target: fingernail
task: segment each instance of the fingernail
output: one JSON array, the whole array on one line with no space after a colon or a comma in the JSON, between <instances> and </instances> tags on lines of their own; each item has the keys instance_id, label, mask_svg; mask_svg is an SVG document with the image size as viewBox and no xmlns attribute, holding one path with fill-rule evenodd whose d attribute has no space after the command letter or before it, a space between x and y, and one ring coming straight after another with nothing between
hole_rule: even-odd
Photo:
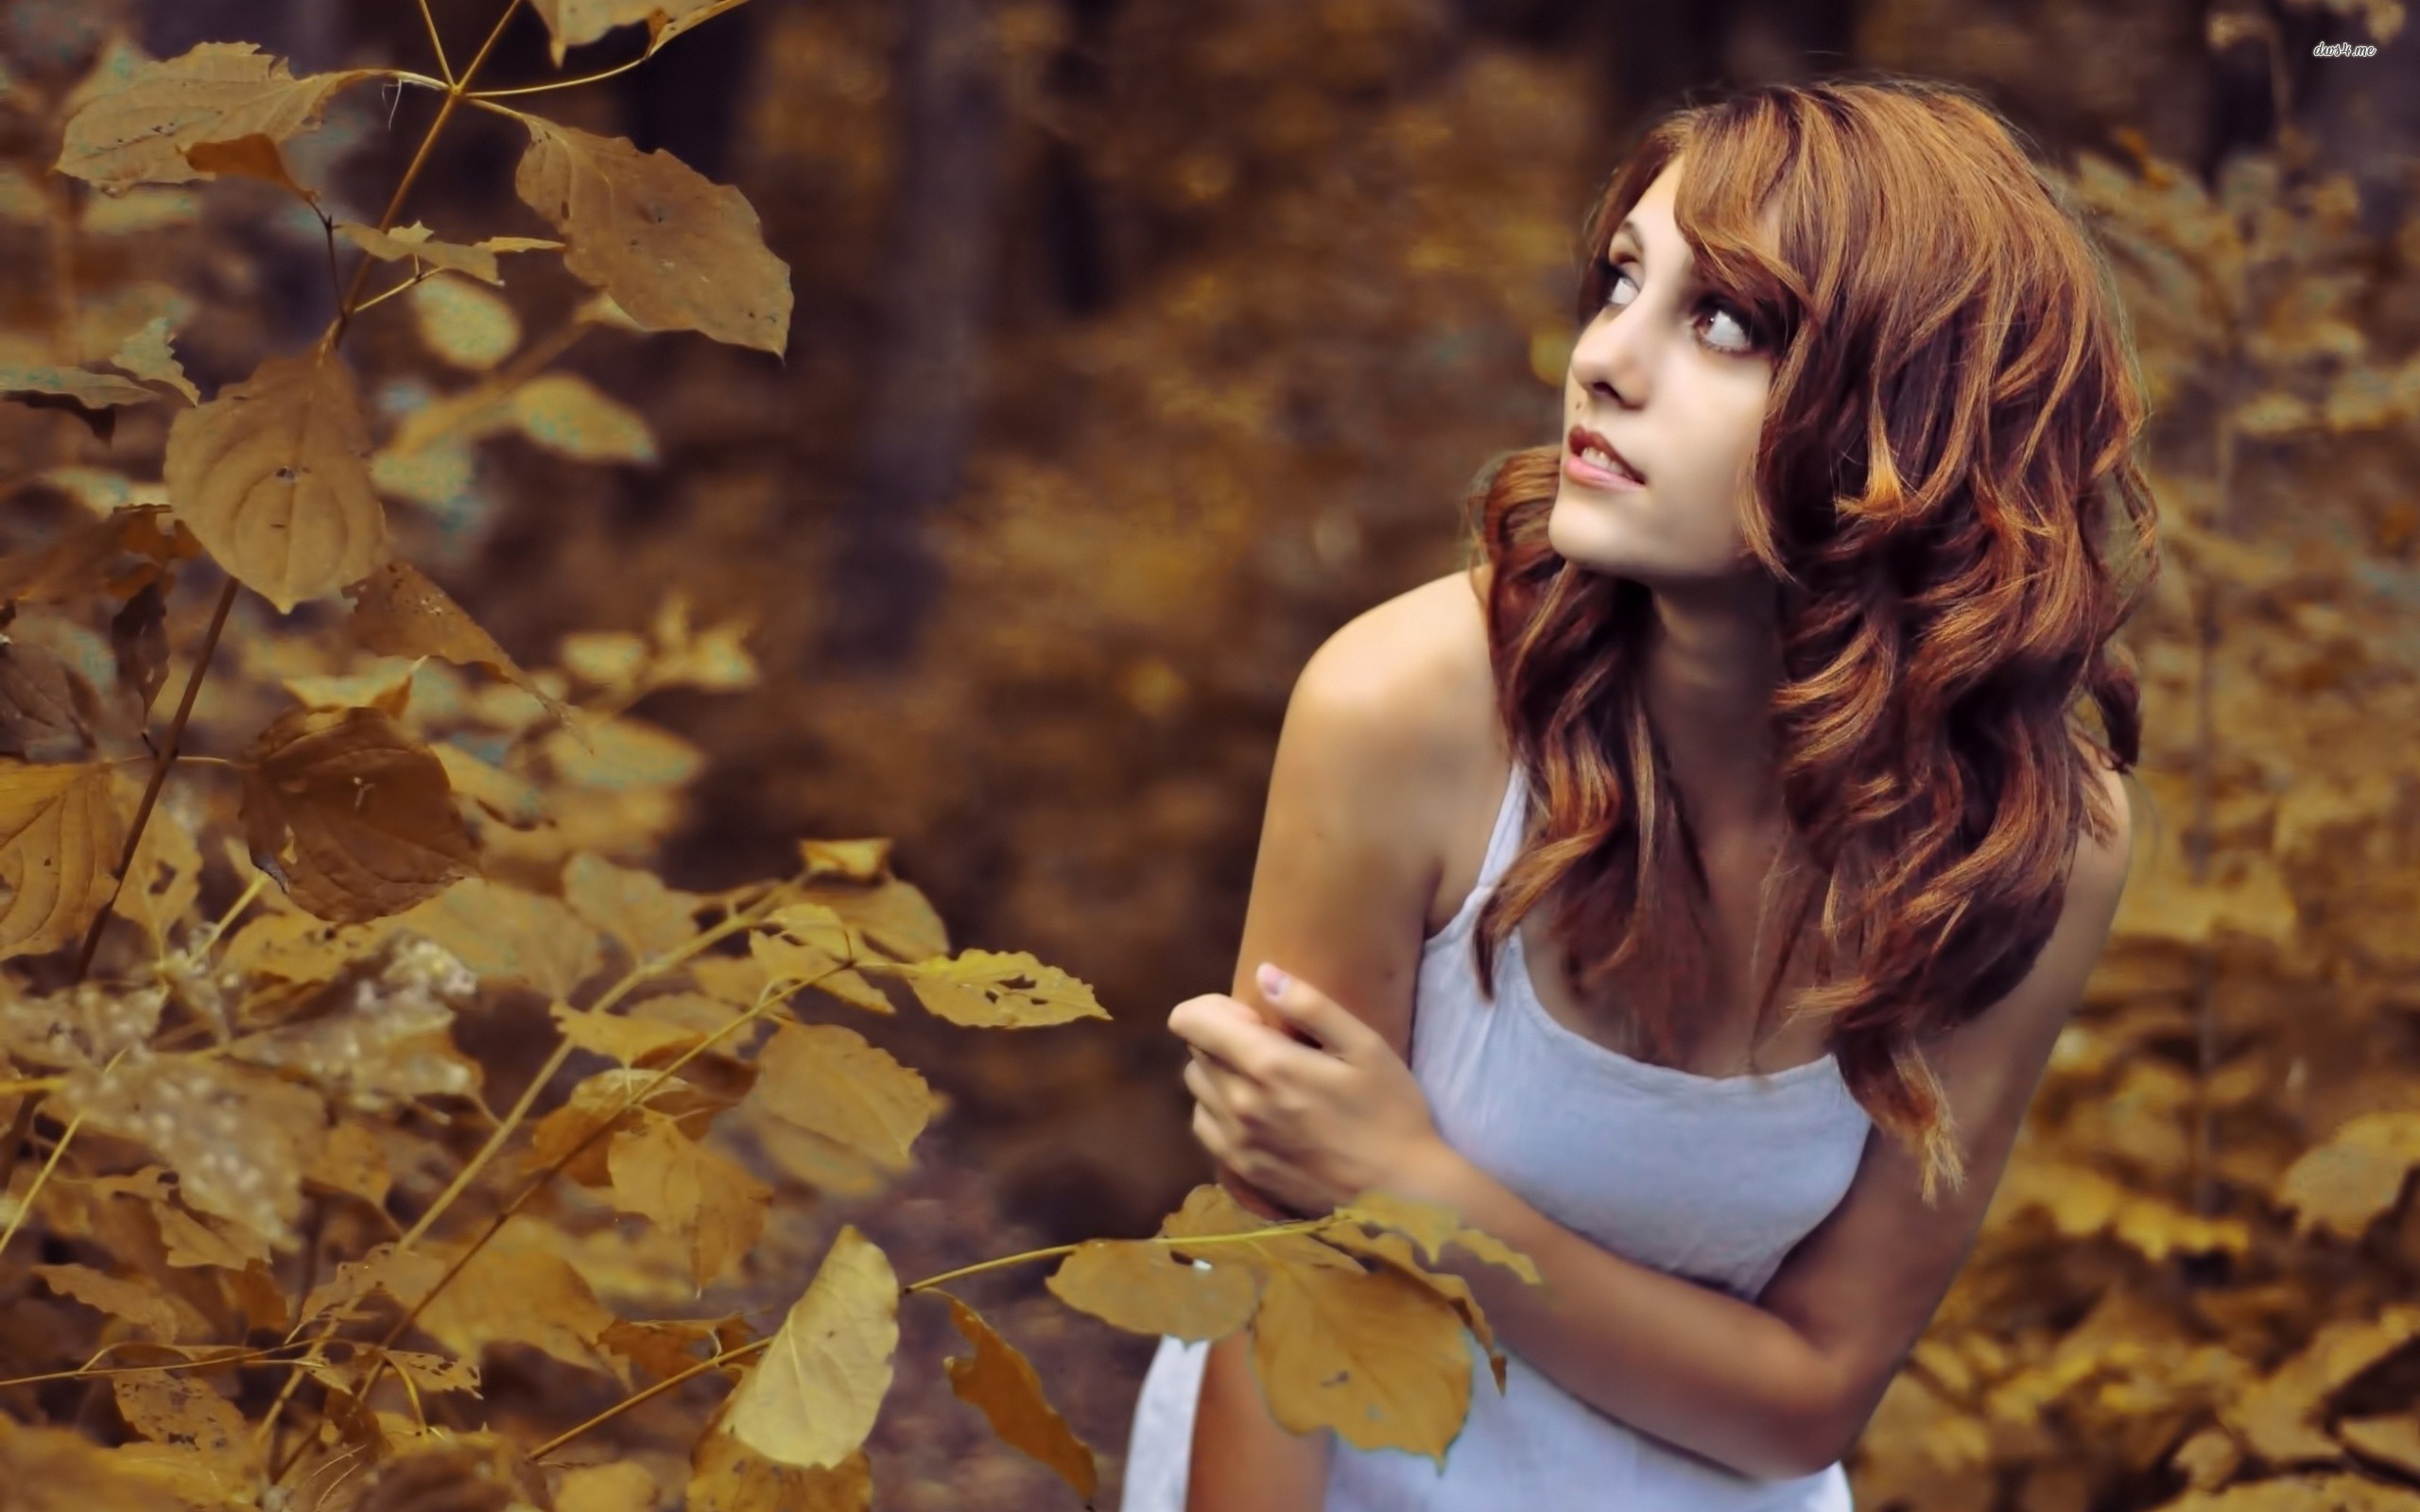
<instances>
[{"instance_id":1,"label":"fingernail","mask_svg":"<svg viewBox=\"0 0 2420 1512\"><path fill-rule=\"evenodd\" d=\"M1256 979L1264 993L1272 998L1283 995L1290 985L1290 979L1286 972L1270 963L1261 963L1257 969Z\"/></svg>"}]
</instances>

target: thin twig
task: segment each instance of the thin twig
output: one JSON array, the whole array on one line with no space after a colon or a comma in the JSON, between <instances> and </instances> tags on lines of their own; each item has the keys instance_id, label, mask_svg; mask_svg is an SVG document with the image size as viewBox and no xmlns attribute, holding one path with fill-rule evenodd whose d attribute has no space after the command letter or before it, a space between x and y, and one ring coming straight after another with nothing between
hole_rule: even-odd
<instances>
[{"instance_id":1,"label":"thin twig","mask_svg":"<svg viewBox=\"0 0 2420 1512\"><path fill-rule=\"evenodd\" d=\"M588 75L539 84L494 90L477 91L470 96L475 101L486 101L554 92L606 80L635 69L653 56L655 50L651 45L648 50L619 65Z\"/></svg>"},{"instance_id":2,"label":"thin twig","mask_svg":"<svg viewBox=\"0 0 2420 1512\"><path fill-rule=\"evenodd\" d=\"M455 83L455 78L435 20L427 0L419 0L419 9L426 28L444 82L450 89Z\"/></svg>"}]
</instances>

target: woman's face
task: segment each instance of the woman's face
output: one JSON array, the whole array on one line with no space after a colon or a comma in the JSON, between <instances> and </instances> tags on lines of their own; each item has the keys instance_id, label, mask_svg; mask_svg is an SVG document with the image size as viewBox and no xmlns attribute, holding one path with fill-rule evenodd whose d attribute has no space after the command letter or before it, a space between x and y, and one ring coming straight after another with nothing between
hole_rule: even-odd
<instances>
[{"instance_id":1,"label":"woman's face","mask_svg":"<svg viewBox=\"0 0 2420 1512\"><path fill-rule=\"evenodd\" d=\"M1740 312L1692 283L1692 257L1674 222L1671 210L1683 165L1677 159L1646 190L1608 246L1607 302L1580 333L1566 376L1562 479L1549 519L1548 543L1562 557L1582 566L1640 581L1651 589L1734 582L1756 564L1746 553L1737 522L1773 369L1772 356L1757 349ZM1609 442L1644 480L1643 486L1616 487L1579 455L1584 430Z\"/></svg>"}]
</instances>

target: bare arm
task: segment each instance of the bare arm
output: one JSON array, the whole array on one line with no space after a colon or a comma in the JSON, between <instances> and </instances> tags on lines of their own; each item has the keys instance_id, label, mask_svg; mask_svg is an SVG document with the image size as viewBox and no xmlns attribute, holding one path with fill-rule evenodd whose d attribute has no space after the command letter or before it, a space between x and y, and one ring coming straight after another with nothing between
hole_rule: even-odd
<instances>
[{"instance_id":1,"label":"bare arm","mask_svg":"<svg viewBox=\"0 0 2420 1512\"><path fill-rule=\"evenodd\" d=\"M1353 1011L1406 1050L1427 901L1435 888L1435 865L1410 824L1365 822L1366 814L1403 814L1408 803L1434 801L1417 788L1436 760L1420 727L1392 713L1389 668L1400 669L1406 616L1401 598L1380 606L1338 631L1308 662L1298 679L1276 751L1261 839L1234 980L1234 998L1269 1011L1252 974L1260 960L1284 960L1310 980L1337 983ZM1329 1436L1295 1436L1270 1417L1251 1366L1249 1336L1237 1335L1212 1346L1196 1420L1188 1512L1313 1512L1323 1503Z\"/></svg>"}]
</instances>

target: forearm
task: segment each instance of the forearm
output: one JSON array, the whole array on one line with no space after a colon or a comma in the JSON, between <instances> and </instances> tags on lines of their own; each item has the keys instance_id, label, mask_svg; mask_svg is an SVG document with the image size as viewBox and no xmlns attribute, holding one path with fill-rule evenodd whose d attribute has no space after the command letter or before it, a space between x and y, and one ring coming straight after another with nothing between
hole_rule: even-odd
<instances>
[{"instance_id":1,"label":"forearm","mask_svg":"<svg viewBox=\"0 0 2420 1512\"><path fill-rule=\"evenodd\" d=\"M1186 1512L1319 1512L1324 1499L1328 1442L1325 1435L1295 1435L1277 1423L1268 1409L1250 1362L1251 1340L1248 1330L1211 1345L1196 1413Z\"/></svg>"},{"instance_id":2,"label":"forearm","mask_svg":"<svg viewBox=\"0 0 2420 1512\"><path fill-rule=\"evenodd\" d=\"M1437 1153L1395 1185L1402 1194L1444 1204L1534 1261L1545 1285L1532 1288L1501 1267L1472 1260L1458 1247L1447 1251L1443 1265L1466 1279L1500 1340L1565 1390L1607 1416L1749 1476L1771 1479L1808 1473L1824 1463L1837 1392L1821 1353L1791 1324L1755 1305L1614 1254L1547 1218L1461 1156L1440 1144Z\"/></svg>"}]
</instances>

